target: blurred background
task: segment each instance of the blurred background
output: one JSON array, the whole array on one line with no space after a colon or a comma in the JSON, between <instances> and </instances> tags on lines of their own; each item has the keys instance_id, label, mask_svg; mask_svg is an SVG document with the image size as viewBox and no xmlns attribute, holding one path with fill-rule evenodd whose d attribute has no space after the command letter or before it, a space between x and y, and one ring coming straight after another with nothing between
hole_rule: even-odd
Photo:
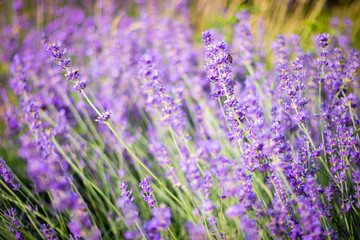
<instances>
[{"instance_id":1,"label":"blurred background","mask_svg":"<svg viewBox=\"0 0 360 240\"><path fill-rule=\"evenodd\" d=\"M196 32L195 38L199 39L202 31L209 28L220 29L231 37L232 24L236 22L235 14L240 10L247 9L252 15L252 25L262 24L268 31L264 40L265 46L269 46L278 34L297 34L301 36L303 40L303 44L306 44L312 34L322 32L329 30L329 19L333 17L341 19L345 17L353 20L352 33L355 48L360 48L360 4L360 0L197 0L193 1L171 0L149 0L161 4L174 5L178 2L183 2L190 7L191 15L191 22ZM86 10L87 14L102 14L99 10L103 4L106 4L107 0L70 0L66 1L60 0L0 0L0 25L2 29L7 24L11 24L13 20L12 16L16 9L24 11L26 17L35 22L37 27L41 29L45 22L51 21L53 17L52 11L48 11L44 12L44 5L47 5L46 9L56 9L60 6L65 6L69 4L74 5ZM132 14L136 14L137 2L142 2L146 0L119 0L116 7L119 13L125 12Z\"/></svg>"},{"instance_id":2,"label":"blurred background","mask_svg":"<svg viewBox=\"0 0 360 240\"><path fill-rule=\"evenodd\" d=\"M275 1L267 0L255 0L251 1L233 0L217 0L213 1L203 0L199 0L193 2L192 13L192 21L198 31L211 27L225 27L227 23L236 21L235 14L238 10L247 9L252 15L252 21L254 25L262 22L268 30L264 42L268 43L273 41L278 34L299 34L303 40L309 40L311 35L326 31L331 33L329 19L332 18L350 18L353 22L352 31L352 36L356 47L359 48L360 28L360 1L342 0L335 1L325 0L279 0Z\"/></svg>"}]
</instances>

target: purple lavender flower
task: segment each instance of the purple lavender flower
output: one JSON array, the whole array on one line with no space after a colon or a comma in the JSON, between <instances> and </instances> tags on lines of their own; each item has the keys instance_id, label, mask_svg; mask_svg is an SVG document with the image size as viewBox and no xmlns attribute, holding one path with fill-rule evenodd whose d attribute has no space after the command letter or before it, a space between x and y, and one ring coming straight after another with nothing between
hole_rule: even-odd
<instances>
[{"instance_id":1,"label":"purple lavender flower","mask_svg":"<svg viewBox=\"0 0 360 240\"><path fill-rule=\"evenodd\" d=\"M23 239L20 232L21 225L20 224L17 217L16 218L17 213L16 209L12 208L9 210L5 210L4 212L4 216L10 220L9 227L11 231L15 236L15 239L19 240Z\"/></svg>"},{"instance_id":2,"label":"purple lavender flower","mask_svg":"<svg viewBox=\"0 0 360 240\"><path fill-rule=\"evenodd\" d=\"M75 87L77 93L79 93L83 91L86 87L86 83L82 81L77 81L74 86L74 89Z\"/></svg>"},{"instance_id":3,"label":"purple lavender flower","mask_svg":"<svg viewBox=\"0 0 360 240\"><path fill-rule=\"evenodd\" d=\"M209 225L209 230L212 231L216 232L218 230L217 221L214 217L213 215L212 215L208 217L207 220L207 221Z\"/></svg>"},{"instance_id":4,"label":"purple lavender flower","mask_svg":"<svg viewBox=\"0 0 360 240\"><path fill-rule=\"evenodd\" d=\"M16 11L18 11L22 9L23 8L23 4L22 1L18 0L17 0L13 2L12 5L12 9Z\"/></svg>"},{"instance_id":5,"label":"purple lavender flower","mask_svg":"<svg viewBox=\"0 0 360 240\"><path fill-rule=\"evenodd\" d=\"M100 114L102 115L98 117L95 121L99 123L99 124L103 124L107 123L107 122L110 118L111 112L110 114L109 110L108 110L102 114Z\"/></svg>"},{"instance_id":6,"label":"purple lavender flower","mask_svg":"<svg viewBox=\"0 0 360 240\"><path fill-rule=\"evenodd\" d=\"M248 64L252 63L253 59L253 55L252 53L254 40L252 35L251 30L249 19L251 18L251 16L248 11L241 11L236 14L236 17L239 21L238 25L235 27L234 46L235 49L238 54L234 55L239 58L241 64Z\"/></svg>"},{"instance_id":7,"label":"purple lavender flower","mask_svg":"<svg viewBox=\"0 0 360 240\"><path fill-rule=\"evenodd\" d=\"M155 128L151 126L148 127L149 145L149 151L154 157L157 163L161 166L170 166L172 162L169 151L164 143L160 142L157 135L158 135Z\"/></svg>"},{"instance_id":8,"label":"purple lavender flower","mask_svg":"<svg viewBox=\"0 0 360 240\"><path fill-rule=\"evenodd\" d=\"M210 95L215 99L227 96L232 96L234 91L234 86L235 82L232 78L230 64L226 47L225 42L220 42L215 45L213 37L210 32L206 31L202 33L202 40L205 45L205 52L207 60L207 64L203 66L207 72L207 79L209 82L214 84L214 89Z\"/></svg>"},{"instance_id":9,"label":"purple lavender flower","mask_svg":"<svg viewBox=\"0 0 360 240\"><path fill-rule=\"evenodd\" d=\"M214 204L208 199L204 201L201 207L201 210L203 214L207 215L211 214L211 213L214 209Z\"/></svg>"},{"instance_id":10,"label":"purple lavender flower","mask_svg":"<svg viewBox=\"0 0 360 240\"><path fill-rule=\"evenodd\" d=\"M7 96L7 92L4 88L0 93L2 96L2 98L0 98L0 105L4 105L3 112L0 116L4 120L6 127L5 133L7 137L13 136L19 134L20 131L22 126L19 118L20 112L19 114L19 109L11 104Z\"/></svg>"},{"instance_id":11,"label":"purple lavender flower","mask_svg":"<svg viewBox=\"0 0 360 240\"><path fill-rule=\"evenodd\" d=\"M43 237L47 240L57 240L56 233L53 229L46 224L42 224L41 227L40 231Z\"/></svg>"},{"instance_id":12,"label":"purple lavender flower","mask_svg":"<svg viewBox=\"0 0 360 240\"><path fill-rule=\"evenodd\" d=\"M191 240L206 239L205 236L204 228L200 225L194 225L193 223L189 222L188 221L185 225L186 228L188 232L189 238Z\"/></svg>"},{"instance_id":13,"label":"purple lavender flower","mask_svg":"<svg viewBox=\"0 0 360 240\"><path fill-rule=\"evenodd\" d=\"M129 190L127 190L128 186L125 182L123 178L122 181L123 182L119 184L119 189L121 192L122 199L118 199L123 202L128 202L128 201L132 202L135 198L133 195L132 197L133 189ZM117 204L120 205L122 204Z\"/></svg>"},{"instance_id":14,"label":"purple lavender flower","mask_svg":"<svg viewBox=\"0 0 360 240\"><path fill-rule=\"evenodd\" d=\"M59 61L58 62L58 66L60 69L65 70L69 68L70 66L70 58L66 60L62 59Z\"/></svg>"},{"instance_id":15,"label":"purple lavender flower","mask_svg":"<svg viewBox=\"0 0 360 240\"><path fill-rule=\"evenodd\" d=\"M344 80L347 80L351 82L354 82L357 76L357 69L359 68L360 64L360 52L357 50L352 48L349 60L346 64L345 67L345 73L346 79Z\"/></svg>"},{"instance_id":16,"label":"purple lavender flower","mask_svg":"<svg viewBox=\"0 0 360 240\"><path fill-rule=\"evenodd\" d=\"M207 221L209 225L209 230L213 232L214 232L214 235L215 233L217 239L222 239L226 240L227 238L226 239L226 234L220 233L219 234L218 228L217 221L214 217L213 215L212 215L207 218Z\"/></svg>"},{"instance_id":17,"label":"purple lavender flower","mask_svg":"<svg viewBox=\"0 0 360 240\"><path fill-rule=\"evenodd\" d=\"M86 210L86 205L81 199L77 199L79 200L74 204L72 214L70 218L70 223L69 221L68 226L75 238L80 238L85 237L88 239L95 240L99 240L101 235L101 232L96 228L92 228L92 225L90 219L89 214Z\"/></svg>"},{"instance_id":18,"label":"purple lavender flower","mask_svg":"<svg viewBox=\"0 0 360 240\"><path fill-rule=\"evenodd\" d=\"M152 195L153 191L151 188L150 183L144 178L145 179L140 179L140 183L139 186L141 189L141 195L148 204L150 208L151 208L155 207L156 201L154 200Z\"/></svg>"},{"instance_id":19,"label":"purple lavender flower","mask_svg":"<svg viewBox=\"0 0 360 240\"><path fill-rule=\"evenodd\" d=\"M283 64L287 65L289 58L289 52L290 54L289 48L284 35L279 35L276 40L276 41L271 44L271 46L275 54L276 59L275 63L276 65Z\"/></svg>"},{"instance_id":20,"label":"purple lavender flower","mask_svg":"<svg viewBox=\"0 0 360 240\"><path fill-rule=\"evenodd\" d=\"M134 225L139 222L138 214L139 214L137 207L133 201L135 198L132 194L133 190L128 190L128 185L124 182L126 181L122 180L122 183L119 184L119 189L121 192L121 196L122 197L117 200L117 204L121 209L124 216L124 221L126 226L130 227Z\"/></svg>"},{"instance_id":21,"label":"purple lavender flower","mask_svg":"<svg viewBox=\"0 0 360 240\"><path fill-rule=\"evenodd\" d=\"M130 202L130 203L123 204L121 208L124 216L124 221L125 225L129 227L133 226L140 221L139 218L139 213L137 205L133 204L135 203Z\"/></svg>"},{"instance_id":22,"label":"purple lavender flower","mask_svg":"<svg viewBox=\"0 0 360 240\"><path fill-rule=\"evenodd\" d=\"M36 204L34 209L29 203L28 208L29 206L29 211L34 212L38 211L38 207Z\"/></svg>"},{"instance_id":23,"label":"purple lavender flower","mask_svg":"<svg viewBox=\"0 0 360 240\"><path fill-rule=\"evenodd\" d=\"M16 54L14 57L14 60L11 66L11 71L13 75L13 77L10 81L10 85L13 90L15 94L19 95L23 92L29 93L27 92L29 92L31 88L28 82L26 75L26 71L27 71L29 66L21 59L19 55Z\"/></svg>"},{"instance_id":24,"label":"purple lavender flower","mask_svg":"<svg viewBox=\"0 0 360 240\"><path fill-rule=\"evenodd\" d=\"M211 179L211 173L208 171L207 171L204 173L202 186L203 190L203 195L206 199L210 194L210 190L213 183Z\"/></svg>"},{"instance_id":25,"label":"purple lavender flower","mask_svg":"<svg viewBox=\"0 0 360 240\"><path fill-rule=\"evenodd\" d=\"M61 47L61 43L59 40L57 44L53 43L53 44L46 43L44 49L48 52L49 52L52 57L52 61L58 61L58 62L62 59L63 55L64 55L68 52L66 48L62 49ZM65 65L60 65L63 66Z\"/></svg>"},{"instance_id":26,"label":"purple lavender flower","mask_svg":"<svg viewBox=\"0 0 360 240\"><path fill-rule=\"evenodd\" d=\"M10 172L6 166L6 162L1 158L0 159L0 170L1 176L5 182L11 186L12 190L18 190L20 188L20 184L16 182L16 181L11 171Z\"/></svg>"},{"instance_id":27,"label":"purple lavender flower","mask_svg":"<svg viewBox=\"0 0 360 240\"><path fill-rule=\"evenodd\" d=\"M197 192L202 186L203 180L201 177L195 158L190 158L186 160L183 170L183 172L186 172L186 179L188 180L190 187L194 190L192 191ZM210 183L209 181L208 184Z\"/></svg>"},{"instance_id":28,"label":"purple lavender flower","mask_svg":"<svg viewBox=\"0 0 360 240\"><path fill-rule=\"evenodd\" d=\"M290 221L288 214L287 209L283 203L282 202L283 200L278 197L275 196L272 202L273 207L269 209L268 213L271 217L271 219L266 226L273 235L278 236L282 236L287 232L289 223Z\"/></svg>"},{"instance_id":29,"label":"purple lavender flower","mask_svg":"<svg viewBox=\"0 0 360 240\"><path fill-rule=\"evenodd\" d=\"M318 34L318 46L322 48L324 48L328 46L329 44L329 42L330 34L324 33L322 34Z\"/></svg>"},{"instance_id":30,"label":"purple lavender flower","mask_svg":"<svg viewBox=\"0 0 360 240\"><path fill-rule=\"evenodd\" d=\"M128 230L126 230L124 234L124 238L127 239L131 240L134 239L141 239L142 235L142 233L137 229L136 229L132 231Z\"/></svg>"},{"instance_id":31,"label":"purple lavender flower","mask_svg":"<svg viewBox=\"0 0 360 240\"><path fill-rule=\"evenodd\" d=\"M173 182L173 187L180 187L182 185L179 181L176 170L177 169L173 167L169 167L171 168L166 172L166 177L171 180L172 184Z\"/></svg>"},{"instance_id":32,"label":"purple lavender flower","mask_svg":"<svg viewBox=\"0 0 360 240\"><path fill-rule=\"evenodd\" d=\"M321 49L320 55L321 57L322 58L318 60L317 64L320 69L323 68L329 64L329 60L328 59L329 55L329 51L327 48L329 44L329 40L330 36L329 34L323 33L324 34L319 34L317 38L318 38L318 45ZM318 80L322 81L322 79L320 79ZM322 76L317 77L319 78ZM321 73L319 74L321 75Z\"/></svg>"},{"instance_id":33,"label":"purple lavender flower","mask_svg":"<svg viewBox=\"0 0 360 240\"><path fill-rule=\"evenodd\" d=\"M79 70L78 68L76 68L69 70L67 68L67 72L65 74L66 80L71 81L72 81L72 82L77 80L80 77Z\"/></svg>"},{"instance_id":34,"label":"purple lavender flower","mask_svg":"<svg viewBox=\"0 0 360 240\"><path fill-rule=\"evenodd\" d=\"M138 72L138 76L143 80L142 89L143 93L147 95L146 105L149 108L155 107L161 109L161 105L163 101L166 101L165 89L163 84L161 80L159 79L159 75L158 70L154 68L154 60L152 54L144 54L139 63ZM167 110L164 108L165 112Z\"/></svg>"},{"instance_id":35,"label":"purple lavender flower","mask_svg":"<svg viewBox=\"0 0 360 240\"><path fill-rule=\"evenodd\" d=\"M187 135L185 132L185 127L186 123L184 118L185 114L182 109L182 100L180 87L174 92L174 96L171 96L166 90L163 82L161 81L158 70L155 67L155 59L154 54L150 53L143 55L139 62L138 71L138 76L142 84L142 91L145 96L146 94L146 106L147 110L154 109L158 109L162 113L161 122L166 125L170 125L174 131L180 135Z\"/></svg>"},{"instance_id":36,"label":"purple lavender flower","mask_svg":"<svg viewBox=\"0 0 360 240\"><path fill-rule=\"evenodd\" d=\"M154 218L149 221L145 221L142 227L145 233L146 240L147 239L160 240L161 238L161 236L158 227L157 222Z\"/></svg>"},{"instance_id":37,"label":"purple lavender flower","mask_svg":"<svg viewBox=\"0 0 360 240\"><path fill-rule=\"evenodd\" d=\"M297 124L299 125L305 122L306 120L306 116L304 112L301 112L297 114L294 116L294 119L296 123Z\"/></svg>"},{"instance_id":38,"label":"purple lavender flower","mask_svg":"<svg viewBox=\"0 0 360 240\"><path fill-rule=\"evenodd\" d=\"M245 233L246 237L246 239L252 240L253 239L258 239L258 230L256 229L255 222L257 222L253 219L251 219L246 215L240 219L240 222L241 230L242 228Z\"/></svg>"},{"instance_id":39,"label":"purple lavender flower","mask_svg":"<svg viewBox=\"0 0 360 240\"><path fill-rule=\"evenodd\" d=\"M202 33L202 41L204 42L205 46L212 45L210 44L214 43L214 38L212 34L208 31L206 31Z\"/></svg>"},{"instance_id":40,"label":"purple lavender flower","mask_svg":"<svg viewBox=\"0 0 360 240\"><path fill-rule=\"evenodd\" d=\"M360 208L360 173L358 167L355 172L353 174L353 179L354 189L355 191L354 198L358 200L357 201L356 206Z\"/></svg>"},{"instance_id":41,"label":"purple lavender flower","mask_svg":"<svg viewBox=\"0 0 360 240\"><path fill-rule=\"evenodd\" d=\"M322 239L323 230L322 229L320 225L319 216L318 211L317 211L312 207L304 200L300 198L300 202L299 206L298 211L300 215L301 223L300 223L303 227L302 239L311 239L315 240L318 239Z\"/></svg>"},{"instance_id":42,"label":"purple lavender flower","mask_svg":"<svg viewBox=\"0 0 360 240\"><path fill-rule=\"evenodd\" d=\"M67 81L74 82L74 87L77 93L79 93L83 91L86 87L86 83L83 81L79 80L80 75L79 73L79 69L77 68L70 69L70 59L65 60L61 58L67 53L67 49L62 49L61 46L61 42L58 42L58 44L50 44L46 43L45 45L45 49L52 57L52 61L54 61L58 62L58 66L61 70L65 71L65 76Z\"/></svg>"},{"instance_id":43,"label":"purple lavender flower","mask_svg":"<svg viewBox=\"0 0 360 240\"><path fill-rule=\"evenodd\" d=\"M69 239L72 240L80 240L80 238L75 236L71 234L69 234Z\"/></svg>"},{"instance_id":44,"label":"purple lavender flower","mask_svg":"<svg viewBox=\"0 0 360 240\"><path fill-rule=\"evenodd\" d=\"M159 208L153 208L152 211L153 216L157 223L157 228L160 230L164 230L170 227L170 224L171 212L170 208L165 206L166 205L161 204Z\"/></svg>"},{"instance_id":45,"label":"purple lavender flower","mask_svg":"<svg viewBox=\"0 0 360 240\"><path fill-rule=\"evenodd\" d=\"M242 204L238 204L234 206L229 206L227 209L225 213L228 218L234 218L239 217L245 214L245 209L243 205Z\"/></svg>"}]
</instances>

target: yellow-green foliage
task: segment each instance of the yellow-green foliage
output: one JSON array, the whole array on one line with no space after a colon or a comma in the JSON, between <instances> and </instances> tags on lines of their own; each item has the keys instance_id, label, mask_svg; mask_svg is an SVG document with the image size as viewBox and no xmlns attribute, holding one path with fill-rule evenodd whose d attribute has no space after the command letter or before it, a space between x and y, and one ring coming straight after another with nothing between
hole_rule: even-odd
<instances>
[{"instance_id":1,"label":"yellow-green foliage","mask_svg":"<svg viewBox=\"0 0 360 240\"><path fill-rule=\"evenodd\" d=\"M330 1L321 0L315 1L306 0L298 1L293 1L285 0L281 1L263 0L241 1L243 0L196 0L192 6L192 20L198 31L198 37L202 31L208 27L219 29L226 34L226 37L231 36L232 27L229 23L236 22L235 14L240 10L247 9L252 15L252 27L256 30L256 25L262 22L265 24L267 30L264 41L265 48L269 48L271 42L275 39L278 34L299 34L303 40L302 44L308 47L312 45L310 35L325 31L329 32L329 17L336 17L340 18L345 17L354 20L353 33L354 47L358 48L360 44L356 39L360 39L360 1L340 1L336 4L330 4Z\"/></svg>"}]
</instances>

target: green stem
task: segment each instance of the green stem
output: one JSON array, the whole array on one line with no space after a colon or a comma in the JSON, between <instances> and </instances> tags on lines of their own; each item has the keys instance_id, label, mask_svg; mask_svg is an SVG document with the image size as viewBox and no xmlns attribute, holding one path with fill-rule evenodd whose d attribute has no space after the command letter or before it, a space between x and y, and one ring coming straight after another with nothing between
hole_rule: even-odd
<instances>
[{"instance_id":1,"label":"green stem","mask_svg":"<svg viewBox=\"0 0 360 240\"><path fill-rule=\"evenodd\" d=\"M107 126L115 136L128 152L136 162L142 166L153 178L157 181L170 196L182 207L189 216L193 222L195 222L194 218L190 212L174 194L166 187L150 169L141 161L120 137L109 122L105 122ZM99 116L101 116L100 112L98 110L93 104L84 91L81 92L89 104Z\"/></svg>"}]
</instances>

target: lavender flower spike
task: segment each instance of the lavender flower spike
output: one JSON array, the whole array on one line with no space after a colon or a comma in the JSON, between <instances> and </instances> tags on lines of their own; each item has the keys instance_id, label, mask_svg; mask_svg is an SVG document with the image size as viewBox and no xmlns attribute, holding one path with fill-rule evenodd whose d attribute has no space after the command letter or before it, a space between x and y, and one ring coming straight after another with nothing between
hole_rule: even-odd
<instances>
[{"instance_id":1,"label":"lavender flower spike","mask_svg":"<svg viewBox=\"0 0 360 240\"><path fill-rule=\"evenodd\" d=\"M322 34L318 34L318 46L322 48L326 48L324 47L328 46L329 42L330 34L324 33Z\"/></svg>"},{"instance_id":2,"label":"lavender flower spike","mask_svg":"<svg viewBox=\"0 0 360 240\"><path fill-rule=\"evenodd\" d=\"M155 206L156 202L153 198L152 194L153 192L153 191L150 186L150 183L144 178L145 179L140 179L141 181L139 185L142 190L141 191L141 195L144 199L144 200L148 202L149 206L149 207L153 208Z\"/></svg>"},{"instance_id":3,"label":"lavender flower spike","mask_svg":"<svg viewBox=\"0 0 360 240\"><path fill-rule=\"evenodd\" d=\"M0 170L1 176L4 180L5 182L11 186L12 190L18 190L20 188L20 184L16 182L12 173L7 168L5 164L5 162L1 157L0 162Z\"/></svg>"},{"instance_id":4,"label":"lavender flower spike","mask_svg":"<svg viewBox=\"0 0 360 240\"><path fill-rule=\"evenodd\" d=\"M77 93L81 92L85 89L86 85L85 81L79 80L80 76L79 69L77 68L70 68L70 59L62 59L65 54L67 53L67 49L62 49L61 46L61 42L56 43L58 44L50 44L46 43L45 46L45 50L50 53L52 57L52 61L58 62L58 66L61 70L65 71L65 76L67 81L75 82L74 83L74 87Z\"/></svg>"},{"instance_id":5,"label":"lavender flower spike","mask_svg":"<svg viewBox=\"0 0 360 240\"><path fill-rule=\"evenodd\" d=\"M18 218L16 217L17 213L16 209L12 208L9 210L5 210L4 212L4 216L10 220L9 229L10 227L11 232L15 235L15 239L19 240L22 239L23 239L20 232L21 225L20 224L18 221Z\"/></svg>"}]
</instances>

